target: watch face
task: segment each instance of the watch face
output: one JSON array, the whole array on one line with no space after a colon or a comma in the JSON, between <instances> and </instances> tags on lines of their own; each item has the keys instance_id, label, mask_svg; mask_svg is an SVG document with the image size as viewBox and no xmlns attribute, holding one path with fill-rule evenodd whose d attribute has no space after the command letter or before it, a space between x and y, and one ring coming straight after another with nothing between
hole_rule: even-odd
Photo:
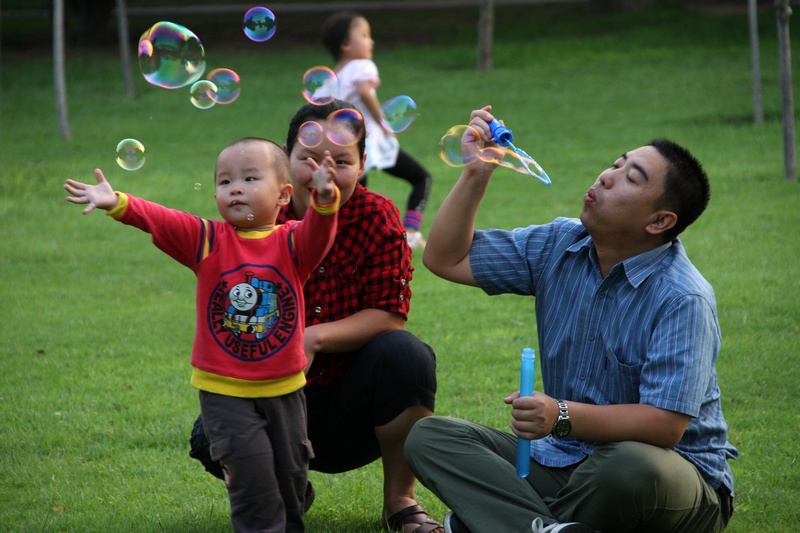
<instances>
[{"instance_id":1,"label":"watch face","mask_svg":"<svg viewBox=\"0 0 800 533\"><path fill-rule=\"evenodd\" d=\"M569 419L561 419L556 422L553 428L552 433L553 437L558 439L564 437L570 433L571 427L571 423Z\"/></svg>"}]
</instances>

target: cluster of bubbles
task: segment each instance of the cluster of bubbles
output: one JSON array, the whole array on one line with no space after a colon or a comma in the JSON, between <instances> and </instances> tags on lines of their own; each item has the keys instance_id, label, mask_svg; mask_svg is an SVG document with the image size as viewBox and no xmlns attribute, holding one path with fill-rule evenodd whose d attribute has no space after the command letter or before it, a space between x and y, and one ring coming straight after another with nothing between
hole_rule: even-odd
<instances>
[{"instance_id":1,"label":"cluster of bubbles","mask_svg":"<svg viewBox=\"0 0 800 533\"><path fill-rule=\"evenodd\" d=\"M298 132L298 141L306 147L317 147L325 137L335 144L342 146L348 146L356 144L364 133L364 124L363 115L354 109L342 109L327 116L326 127L317 122L311 121L302 124ZM306 101L314 105L322 106L328 104L337 98L340 92L340 82L335 72L327 66L315 66L305 72L302 79L302 94ZM398 96L388 100L381 105L382 110L381 125L388 131L398 133L406 130L417 117L417 105L409 96Z\"/></svg>"},{"instance_id":2,"label":"cluster of bubbles","mask_svg":"<svg viewBox=\"0 0 800 533\"><path fill-rule=\"evenodd\" d=\"M504 146L499 145L491 146L484 146L480 141L480 133L473 127L466 125L458 125L450 128L442 137L439 144L439 150L440 158L448 165L454 167L463 167L478 161L487 162L535 177L547 185L551 184L550 178L542 168L532 157L509 142ZM469 145L476 143L477 148L473 150L464 150L462 146L462 138Z\"/></svg>"},{"instance_id":3,"label":"cluster of bubbles","mask_svg":"<svg viewBox=\"0 0 800 533\"><path fill-rule=\"evenodd\" d=\"M167 89L179 89L189 86L189 102L198 109L206 110L217 104L230 104L238 98L240 93L240 77L235 71L225 68L217 68L208 73L205 79L201 79L206 69L205 50L199 38L187 27L162 20L146 30L139 39L138 52L139 67L145 80L155 86ZM246 12L243 21L243 32L251 41L264 42L273 37L277 28L274 13L265 7L253 7ZM117 163L126 170L137 170L144 165L144 147L137 139L125 139L117 145Z\"/></svg>"},{"instance_id":4,"label":"cluster of bubbles","mask_svg":"<svg viewBox=\"0 0 800 533\"><path fill-rule=\"evenodd\" d=\"M235 71L225 68L214 69L202 80L206 65L204 47L197 36L186 27L170 22L161 21L153 25L140 37L138 49L139 65L144 78L153 85L168 89L190 87L190 103L200 110L209 109L217 104L230 104L240 96L240 77ZM440 140L440 157L447 164L454 167L462 167L479 160L492 163L523 173L532 175L549 185L550 179L539 164L526 153L509 142L491 146L478 145L474 151L462 151L462 138L467 135L478 144L481 136L470 126L462 125L450 128ZM298 141L306 147L316 147L326 138L338 146L355 145L365 133L363 116L354 109L343 109L328 115L325 125L312 121L304 123L298 131ZM318 66L307 69L302 80L302 95L311 105L325 105L337 98L340 92L340 83L334 71L326 66ZM409 96L401 95L389 99L382 104L381 126L389 132L398 133L405 131L417 117L417 105ZM253 7L246 12L243 21L243 33L253 42L265 42L275 35L277 28L275 16L272 11L264 7ZM134 171L141 168L145 161L145 150L142 143L131 137L119 142L116 148L116 160L123 169ZM203 185L195 182L194 188L199 191Z\"/></svg>"}]
</instances>

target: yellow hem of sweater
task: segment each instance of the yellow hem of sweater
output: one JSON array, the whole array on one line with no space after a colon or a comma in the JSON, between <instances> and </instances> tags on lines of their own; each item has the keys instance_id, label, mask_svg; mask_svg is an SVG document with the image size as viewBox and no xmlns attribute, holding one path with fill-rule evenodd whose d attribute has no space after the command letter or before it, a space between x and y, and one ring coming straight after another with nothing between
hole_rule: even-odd
<instances>
[{"instance_id":1,"label":"yellow hem of sweater","mask_svg":"<svg viewBox=\"0 0 800 533\"><path fill-rule=\"evenodd\" d=\"M302 371L286 377L273 380L252 381L223 376L206 372L193 367L191 383L194 387L204 391L233 397L246 398L276 397L294 392L304 387L306 383L305 375Z\"/></svg>"}]
</instances>

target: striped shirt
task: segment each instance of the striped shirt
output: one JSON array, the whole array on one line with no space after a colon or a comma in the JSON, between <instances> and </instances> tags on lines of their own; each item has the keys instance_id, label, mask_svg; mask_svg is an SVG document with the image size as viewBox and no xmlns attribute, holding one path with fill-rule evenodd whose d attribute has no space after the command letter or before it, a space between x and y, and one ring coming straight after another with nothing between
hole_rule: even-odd
<instances>
[{"instance_id":1,"label":"striped shirt","mask_svg":"<svg viewBox=\"0 0 800 533\"><path fill-rule=\"evenodd\" d=\"M493 229L476 231L469 259L476 282L489 295L508 293L535 296L539 347L544 393L555 398L600 405L641 403L693 416L675 451L695 465L706 481L716 489L723 484L733 493L733 476L727 460L737 458L737 451L727 440L727 425L722 414L715 367L721 340L713 289L690 262L679 239L619 263L603 279L590 236L579 220L560 218L549 224L506 231ZM561 440L548 438L532 441L532 458L544 466L559 467L575 464L593 452L594 444L568 437Z\"/></svg>"}]
</instances>

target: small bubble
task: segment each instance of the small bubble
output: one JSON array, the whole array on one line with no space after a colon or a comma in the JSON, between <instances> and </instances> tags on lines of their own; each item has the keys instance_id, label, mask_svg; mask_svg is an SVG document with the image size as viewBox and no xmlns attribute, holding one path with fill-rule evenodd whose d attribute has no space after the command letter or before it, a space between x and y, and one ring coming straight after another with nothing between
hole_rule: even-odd
<instances>
[{"instance_id":1,"label":"small bubble","mask_svg":"<svg viewBox=\"0 0 800 533\"><path fill-rule=\"evenodd\" d=\"M275 17L272 11L264 7L253 7L246 12L243 22L243 30L246 36L253 41L258 42L263 42L268 40L274 36L277 28Z\"/></svg>"},{"instance_id":2,"label":"small bubble","mask_svg":"<svg viewBox=\"0 0 800 533\"><path fill-rule=\"evenodd\" d=\"M238 74L232 70L225 68L219 68L211 71L208 75L207 80L211 82L218 88L215 94L209 94L209 97L215 102L219 104L229 104L235 101L240 96L240 78Z\"/></svg>"},{"instance_id":3,"label":"small bubble","mask_svg":"<svg viewBox=\"0 0 800 533\"><path fill-rule=\"evenodd\" d=\"M198 182L194 184L194 189L200 191L202 187L202 184Z\"/></svg>"},{"instance_id":4,"label":"small bubble","mask_svg":"<svg viewBox=\"0 0 800 533\"><path fill-rule=\"evenodd\" d=\"M254 220L254 216L251 212L251 214L248 214L246 218L247 218L248 221L252 221Z\"/></svg>"},{"instance_id":5,"label":"small bubble","mask_svg":"<svg viewBox=\"0 0 800 533\"><path fill-rule=\"evenodd\" d=\"M310 103L317 105L326 105L335 99L339 92L339 82L338 78L332 69L324 66L317 66L307 70L303 77L302 84L302 93L305 99Z\"/></svg>"},{"instance_id":6,"label":"small bubble","mask_svg":"<svg viewBox=\"0 0 800 533\"><path fill-rule=\"evenodd\" d=\"M216 85L212 82L208 80L201 80L196 82L191 86L190 93L190 100L193 105L199 109L208 109L214 106L216 103L214 99L218 90Z\"/></svg>"},{"instance_id":7,"label":"small bubble","mask_svg":"<svg viewBox=\"0 0 800 533\"><path fill-rule=\"evenodd\" d=\"M129 171L135 171L141 168L145 162L145 149L142 143L135 139L127 138L119 142L116 148L116 160L120 167Z\"/></svg>"},{"instance_id":8,"label":"small bubble","mask_svg":"<svg viewBox=\"0 0 800 533\"><path fill-rule=\"evenodd\" d=\"M383 117L381 117L381 124L385 129L394 133L399 133L406 130L417 117L417 107L415 102L408 96L402 95L390 99L382 104Z\"/></svg>"},{"instance_id":9,"label":"small bubble","mask_svg":"<svg viewBox=\"0 0 800 533\"><path fill-rule=\"evenodd\" d=\"M323 137L323 129L322 125L314 121L308 121L303 123L298 130L297 140L304 146L309 148L313 148L321 144Z\"/></svg>"}]
</instances>

